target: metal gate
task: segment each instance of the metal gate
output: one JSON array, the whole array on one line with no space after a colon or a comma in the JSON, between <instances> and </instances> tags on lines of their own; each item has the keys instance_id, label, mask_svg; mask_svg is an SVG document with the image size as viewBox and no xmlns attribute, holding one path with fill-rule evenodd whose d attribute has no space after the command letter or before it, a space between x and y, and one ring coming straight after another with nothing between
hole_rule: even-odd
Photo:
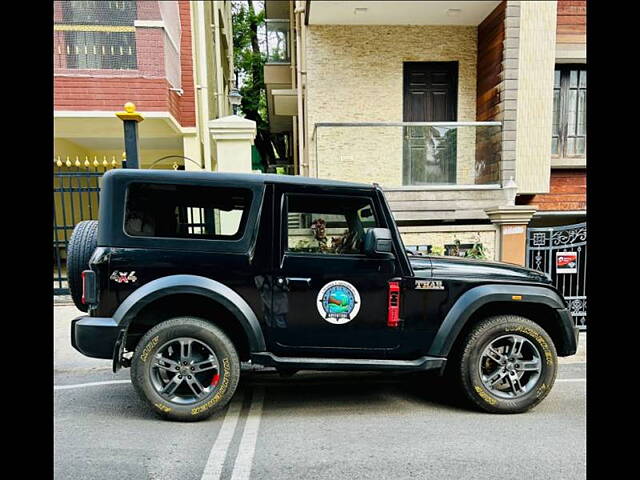
<instances>
[{"instance_id":1,"label":"metal gate","mask_svg":"<svg viewBox=\"0 0 640 480\"><path fill-rule=\"evenodd\" d=\"M528 228L527 255L527 267L543 272L552 280L569 305L572 316L576 325L586 331L587 319L586 274L587 256L587 223L581 223L562 227L534 228Z\"/></svg>"},{"instance_id":2,"label":"metal gate","mask_svg":"<svg viewBox=\"0 0 640 480\"><path fill-rule=\"evenodd\" d=\"M92 163L85 159L84 164L79 161L72 162L67 158L66 164L59 159L54 160L53 187L54 202L53 215L53 269L54 295L64 295L69 294L66 262L68 241L76 224L82 220L98 220L99 193L101 185L101 178L107 170L120 167L114 156L109 162L106 157L101 161L94 159Z\"/></svg>"}]
</instances>

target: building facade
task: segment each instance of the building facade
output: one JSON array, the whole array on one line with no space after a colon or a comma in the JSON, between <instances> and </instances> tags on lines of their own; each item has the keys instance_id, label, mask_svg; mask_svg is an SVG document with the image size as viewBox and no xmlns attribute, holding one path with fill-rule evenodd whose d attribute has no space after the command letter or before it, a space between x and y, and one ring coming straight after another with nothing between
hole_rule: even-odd
<instances>
[{"instance_id":1,"label":"building facade","mask_svg":"<svg viewBox=\"0 0 640 480\"><path fill-rule=\"evenodd\" d=\"M266 2L268 56L265 71L270 122L281 131L289 131L294 144L294 171L304 175L380 184L384 188L407 246L446 253L460 253L480 243L486 258L524 264L527 226L560 225L582 221L586 212L586 21L586 2L454 1L363 1Z\"/></svg>"},{"instance_id":2,"label":"building facade","mask_svg":"<svg viewBox=\"0 0 640 480\"><path fill-rule=\"evenodd\" d=\"M54 6L54 153L65 166L69 160L73 165L100 164L119 165L122 159L123 145L122 123L113 113L122 110L125 102L133 102L146 119L139 125L141 168L203 167L215 171L217 161L208 130L207 121L229 115L231 111L227 96L233 85L233 51L230 2L219 1L201 2L177 1L55 1Z\"/></svg>"}]
</instances>

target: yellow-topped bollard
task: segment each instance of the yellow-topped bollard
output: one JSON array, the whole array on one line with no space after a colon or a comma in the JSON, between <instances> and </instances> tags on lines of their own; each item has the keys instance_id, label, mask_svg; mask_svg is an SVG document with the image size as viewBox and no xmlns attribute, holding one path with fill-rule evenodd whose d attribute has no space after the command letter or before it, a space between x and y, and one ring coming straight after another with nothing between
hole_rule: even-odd
<instances>
[{"instance_id":1,"label":"yellow-topped bollard","mask_svg":"<svg viewBox=\"0 0 640 480\"><path fill-rule=\"evenodd\" d=\"M123 121L124 131L124 144L126 156L122 159L126 158L126 162L123 162L123 168L139 168L139 156L138 123L144 120L143 116L137 111L134 102L127 102L124 106L124 111L115 113L115 115Z\"/></svg>"},{"instance_id":2,"label":"yellow-topped bollard","mask_svg":"<svg viewBox=\"0 0 640 480\"><path fill-rule=\"evenodd\" d=\"M136 105L132 102L128 102L124 104L124 111L120 112L116 112L115 115L122 120L132 120L138 122L144 121L144 117L140 113L136 111Z\"/></svg>"}]
</instances>

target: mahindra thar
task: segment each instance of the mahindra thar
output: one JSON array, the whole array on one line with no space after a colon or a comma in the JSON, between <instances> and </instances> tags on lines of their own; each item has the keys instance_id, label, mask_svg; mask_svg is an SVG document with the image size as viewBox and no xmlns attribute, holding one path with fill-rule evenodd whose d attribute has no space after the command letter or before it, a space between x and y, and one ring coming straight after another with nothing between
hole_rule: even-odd
<instances>
[{"instance_id":1,"label":"mahindra thar","mask_svg":"<svg viewBox=\"0 0 640 480\"><path fill-rule=\"evenodd\" d=\"M280 175L138 170L114 170L104 174L98 221L83 221L75 227L68 248L69 287L76 306L87 314L72 321L71 340L73 347L86 356L113 360L113 371L130 366L132 382L141 398L162 417L186 421L203 420L226 406L239 383L241 362L273 367L286 375L301 370L384 370L390 373L433 370L452 379L471 406L493 413L519 413L534 407L548 395L557 374L557 357L576 353L578 335L565 301L543 273L514 265L442 256L423 256L407 251L380 186Z\"/></svg>"}]
</instances>

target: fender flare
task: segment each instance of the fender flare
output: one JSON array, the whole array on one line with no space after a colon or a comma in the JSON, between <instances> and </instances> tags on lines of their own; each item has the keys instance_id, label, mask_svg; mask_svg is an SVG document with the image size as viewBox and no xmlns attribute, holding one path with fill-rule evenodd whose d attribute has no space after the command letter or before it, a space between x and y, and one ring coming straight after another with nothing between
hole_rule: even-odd
<instances>
[{"instance_id":1,"label":"fender flare","mask_svg":"<svg viewBox=\"0 0 640 480\"><path fill-rule=\"evenodd\" d=\"M566 310L565 302L556 292L551 289L543 287L519 285L484 285L472 288L460 296L448 313L438 330L427 355L434 356L448 356L452 347L458 336L469 319L478 309L487 304L495 302L511 302L515 304L543 304L555 310ZM567 316L560 315L561 327L564 341L573 339L573 325L568 323ZM512 300L513 295L521 296L523 300Z\"/></svg>"},{"instance_id":2,"label":"fender flare","mask_svg":"<svg viewBox=\"0 0 640 480\"><path fill-rule=\"evenodd\" d=\"M114 371L119 365L125 343L126 333L131 322L141 310L152 302L168 295L179 294L194 294L204 296L217 302L230 311L239 322L248 338L250 353L265 351L266 349L264 337L258 320L254 312L245 300L233 290L220 282L202 276L178 274L156 279L142 286L129 295L116 310L113 317L121 332L119 339L114 350Z\"/></svg>"}]
</instances>

